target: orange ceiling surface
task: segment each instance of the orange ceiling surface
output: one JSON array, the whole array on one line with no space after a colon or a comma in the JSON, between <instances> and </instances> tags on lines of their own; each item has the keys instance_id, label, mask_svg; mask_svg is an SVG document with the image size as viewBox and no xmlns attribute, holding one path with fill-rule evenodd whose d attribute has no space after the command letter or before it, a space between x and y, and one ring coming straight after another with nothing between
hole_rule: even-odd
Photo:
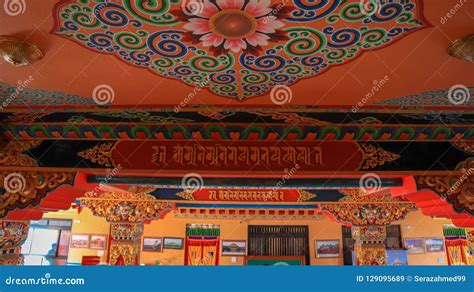
<instances>
[{"instance_id":1,"label":"orange ceiling surface","mask_svg":"<svg viewBox=\"0 0 474 292\"><path fill-rule=\"evenodd\" d=\"M7 8L5 0L0 11L0 35L13 36L35 44L43 50L46 57L30 66L15 67L2 60L0 66L0 81L13 85L32 76L29 87L90 97L98 85L109 85L114 91L113 105L147 106L174 105L185 101L190 104L239 105L273 105L271 88L279 84L290 87L292 105L353 106L369 93L373 93L369 103L430 91L447 89L455 85L474 86L474 64L448 56L447 48L453 41L474 32L474 2L454 0L401 0L392 2L413 3L411 18L408 22L402 15L388 22L342 20L344 6L358 1L342 1L339 8L331 11L330 6L338 0L315 2L327 2L315 16L307 9L305 16L297 19L298 8L294 1L269 1L220 0L216 2L202 1L201 15L185 13L187 8L177 1L169 1L168 15L176 21L166 25L157 25L153 19L141 12L133 13L139 5L134 0L112 1L95 11L95 1L70 0L66 1L32 0L26 2L19 13L11 13ZM99 33L109 37L123 32L138 35L142 33L152 40L145 48L147 56L137 56L143 61L138 64L124 58L118 50L113 52L88 46L86 38ZM225 75L209 69L200 71L200 77L209 75L213 86L196 89L198 82L187 75L188 65L199 54L224 61L227 56L232 55L235 64L227 66ZM357 46L364 40L364 31L382 29L386 33L400 26L404 31L364 49ZM80 27L69 20L74 19L70 10L78 6L86 13L90 7L89 15L104 22L94 28ZM309 44L304 42L304 28L328 38L312 55L299 54L308 49ZM305 64L309 59L303 60L303 56L310 58L321 56L326 59L326 65L312 71L308 65L304 69L306 73L297 74L291 71L291 66ZM187 45L174 52L170 46L159 47L158 38L174 37L162 34L162 31L179 31L177 40ZM151 68L149 59L167 61L163 50L169 50L175 64L172 69L183 74L178 76L169 69L158 70ZM330 62L327 57L331 50L336 51L343 47L353 56L336 58ZM276 65L265 59L273 51L275 61L285 61L288 67L267 69ZM219 18L232 17L241 28L225 22L213 27L212 23L218 23ZM257 80L265 75L268 80L245 85L243 80L252 80L251 72ZM235 86L229 87L217 83L225 79L235 78ZM291 81L280 79L285 69L294 77ZM213 39L203 37L208 34L206 22L208 22ZM374 93L373 86L382 80L385 80ZM124 11L125 2L130 3L130 10ZM72 35L80 31L84 40ZM253 32L248 23L259 26ZM185 49L183 56L177 58L177 54ZM255 17L255 23L248 19L249 15ZM360 38L351 45L352 38ZM266 74L260 74L258 69L264 70ZM109 17L110 25L106 22L105 17ZM126 24L117 25L122 19ZM311 6L310 1L301 1ZM301 44L294 43L300 38Z\"/></svg>"}]
</instances>

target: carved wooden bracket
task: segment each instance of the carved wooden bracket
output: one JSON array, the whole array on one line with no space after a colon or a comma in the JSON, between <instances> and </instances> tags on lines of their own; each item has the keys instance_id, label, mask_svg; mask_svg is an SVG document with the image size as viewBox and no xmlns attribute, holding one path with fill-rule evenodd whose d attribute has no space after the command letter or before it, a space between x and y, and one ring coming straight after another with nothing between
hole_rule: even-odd
<instances>
[{"instance_id":1,"label":"carved wooden bracket","mask_svg":"<svg viewBox=\"0 0 474 292\"><path fill-rule=\"evenodd\" d=\"M415 204L408 201L402 198L394 198L389 195L365 195L358 189L339 190L347 196L336 203L321 203L320 205L322 210L328 212L334 216L338 221L343 222L350 223L354 226L375 225L388 225L395 221L404 219L408 213L412 211L416 208Z\"/></svg>"},{"instance_id":2,"label":"carved wooden bracket","mask_svg":"<svg viewBox=\"0 0 474 292\"><path fill-rule=\"evenodd\" d=\"M467 212L474 215L474 159L470 158L459 165L457 169L461 171L461 174L455 175L425 175L415 176L418 188L419 189L427 188L433 191L453 205L454 209L458 212Z\"/></svg>"}]
</instances>

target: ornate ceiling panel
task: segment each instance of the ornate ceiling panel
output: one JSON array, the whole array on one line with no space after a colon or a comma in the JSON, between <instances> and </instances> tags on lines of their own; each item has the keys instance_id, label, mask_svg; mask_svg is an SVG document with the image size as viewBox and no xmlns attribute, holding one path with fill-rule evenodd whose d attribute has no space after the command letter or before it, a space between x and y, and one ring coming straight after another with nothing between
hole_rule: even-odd
<instances>
[{"instance_id":1,"label":"ornate ceiling panel","mask_svg":"<svg viewBox=\"0 0 474 292\"><path fill-rule=\"evenodd\" d=\"M113 55L127 64L146 69L163 77L180 80L196 88L206 88L217 95L239 100L266 94L275 86L289 86L302 79L316 76L337 65L342 65L359 57L363 52L380 48L390 45L412 32L428 26L421 13L422 0L381 1L376 5L361 5L360 1L344 0L305 1L249 0L178 0L148 1L128 0L118 1L80 0L64 0L57 4L54 11L55 21L54 34L64 37L96 52Z\"/></svg>"}]
</instances>

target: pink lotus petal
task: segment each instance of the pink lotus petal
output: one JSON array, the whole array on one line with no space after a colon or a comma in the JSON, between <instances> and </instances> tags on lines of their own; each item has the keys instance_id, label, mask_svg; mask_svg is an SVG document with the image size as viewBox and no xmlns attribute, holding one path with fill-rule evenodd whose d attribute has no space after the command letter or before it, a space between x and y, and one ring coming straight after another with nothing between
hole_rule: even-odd
<instances>
[{"instance_id":1,"label":"pink lotus petal","mask_svg":"<svg viewBox=\"0 0 474 292\"><path fill-rule=\"evenodd\" d=\"M268 41L270 38L270 37L264 34L260 33L256 33L246 38L247 42L251 45L255 47L259 45L262 46L268 45L267 39Z\"/></svg>"},{"instance_id":2,"label":"pink lotus petal","mask_svg":"<svg viewBox=\"0 0 474 292\"><path fill-rule=\"evenodd\" d=\"M241 9L244 3L244 0L217 0L216 2L219 7L223 10L228 9Z\"/></svg>"},{"instance_id":3,"label":"pink lotus petal","mask_svg":"<svg viewBox=\"0 0 474 292\"><path fill-rule=\"evenodd\" d=\"M256 17L262 16L267 14L271 12L272 8L269 7L271 2L270 0L259 0L261 1L255 0L250 0L250 2L246 5L245 10L245 11L251 14Z\"/></svg>"},{"instance_id":4,"label":"pink lotus petal","mask_svg":"<svg viewBox=\"0 0 474 292\"><path fill-rule=\"evenodd\" d=\"M246 49L247 47L247 45L245 41L240 39L241 40L226 40L224 44L224 48L227 49L229 49L235 53L237 53L242 49Z\"/></svg>"},{"instance_id":5,"label":"pink lotus petal","mask_svg":"<svg viewBox=\"0 0 474 292\"><path fill-rule=\"evenodd\" d=\"M222 44L224 40L224 38L213 33L211 33L201 37L200 39L202 42L203 46L212 46L216 47Z\"/></svg>"},{"instance_id":6,"label":"pink lotus petal","mask_svg":"<svg viewBox=\"0 0 474 292\"><path fill-rule=\"evenodd\" d=\"M202 12L198 14L198 16L206 18L210 18L211 16L219 11L217 7L212 3L208 0L204 0L203 4L203 8Z\"/></svg>"},{"instance_id":7,"label":"pink lotus petal","mask_svg":"<svg viewBox=\"0 0 474 292\"><path fill-rule=\"evenodd\" d=\"M183 28L190 31L194 34L200 35L205 34L210 32L209 24L208 20L204 19L194 18L190 18L188 23L183 26Z\"/></svg>"},{"instance_id":8,"label":"pink lotus petal","mask_svg":"<svg viewBox=\"0 0 474 292\"><path fill-rule=\"evenodd\" d=\"M278 29L284 26L284 25L281 21L275 20L277 18L273 17L268 16L270 17L264 17L257 20L257 25L258 23L257 29L258 31L266 33L273 33Z\"/></svg>"}]
</instances>

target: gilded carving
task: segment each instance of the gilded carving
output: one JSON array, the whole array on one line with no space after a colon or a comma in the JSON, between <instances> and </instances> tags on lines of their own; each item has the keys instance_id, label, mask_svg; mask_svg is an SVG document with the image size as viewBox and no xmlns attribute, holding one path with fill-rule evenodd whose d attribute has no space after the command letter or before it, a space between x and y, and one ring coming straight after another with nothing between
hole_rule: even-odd
<instances>
[{"instance_id":1,"label":"gilded carving","mask_svg":"<svg viewBox=\"0 0 474 292\"><path fill-rule=\"evenodd\" d=\"M6 146L2 149L0 149L0 166L12 166L33 167L38 166L37 162L32 158L23 152L27 151L40 145L42 141L40 140L21 140L15 139L8 142Z\"/></svg>"},{"instance_id":2,"label":"gilded carving","mask_svg":"<svg viewBox=\"0 0 474 292\"><path fill-rule=\"evenodd\" d=\"M24 258L20 253L21 251L21 247L27 238L29 227L29 221L8 221L0 220L0 266L5 266L22 265Z\"/></svg>"},{"instance_id":3,"label":"gilded carving","mask_svg":"<svg viewBox=\"0 0 474 292\"><path fill-rule=\"evenodd\" d=\"M185 189L184 191L176 193L176 196L180 197L186 200L193 201L195 200L193 194L194 190L192 189Z\"/></svg>"},{"instance_id":4,"label":"gilded carving","mask_svg":"<svg viewBox=\"0 0 474 292\"><path fill-rule=\"evenodd\" d=\"M114 147L115 143L104 143L97 145L90 149L85 150L77 153L77 155L94 163L96 163L102 166L109 167L116 167L115 163L112 157L112 151Z\"/></svg>"},{"instance_id":5,"label":"gilded carving","mask_svg":"<svg viewBox=\"0 0 474 292\"><path fill-rule=\"evenodd\" d=\"M386 265L386 249L384 243L386 236L386 226L352 226L352 235L355 241L354 247L354 251L356 258L356 265L379 265L383 266Z\"/></svg>"},{"instance_id":6,"label":"gilded carving","mask_svg":"<svg viewBox=\"0 0 474 292\"><path fill-rule=\"evenodd\" d=\"M20 208L39 203L43 197L47 195L47 193L62 184L73 183L74 173L70 172L29 172L21 171L14 173L2 170L0 173L0 185L4 192L0 196L0 218L5 217L9 211L16 208Z\"/></svg>"},{"instance_id":7,"label":"gilded carving","mask_svg":"<svg viewBox=\"0 0 474 292\"><path fill-rule=\"evenodd\" d=\"M110 222L132 222L137 223L146 220L158 218L163 216L174 208L173 204L169 202L163 202L156 200L153 196L142 193L105 193L96 197L89 197L81 198L81 204L90 208L95 216L103 217Z\"/></svg>"},{"instance_id":8,"label":"gilded carving","mask_svg":"<svg viewBox=\"0 0 474 292\"><path fill-rule=\"evenodd\" d=\"M448 200L454 207L454 208L460 212L465 211L474 215L474 159L469 159L458 165L457 169L461 171L461 174L455 175L427 175L415 176L418 188L428 188L434 191L441 197Z\"/></svg>"},{"instance_id":9,"label":"gilded carving","mask_svg":"<svg viewBox=\"0 0 474 292\"><path fill-rule=\"evenodd\" d=\"M454 141L456 142L452 142L453 146L454 146L459 149L469 154L474 154L474 142L462 141Z\"/></svg>"},{"instance_id":10,"label":"gilded carving","mask_svg":"<svg viewBox=\"0 0 474 292\"><path fill-rule=\"evenodd\" d=\"M394 161L400 158L402 156L385 150L372 144L360 144L360 147L363 153L363 159L361 164L360 169L366 170L367 169L371 169Z\"/></svg>"},{"instance_id":11,"label":"gilded carving","mask_svg":"<svg viewBox=\"0 0 474 292\"><path fill-rule=\"evenodd\" d=\"M299 195L300 195L297 201L300 202L305 202L317 197L317 195L309 192L307 191L302 190L298 190Z\"/></svg>"},{"instance_id":12,"label":"gilded carving","mask_svg":"<svg viewBox=\"0 0 474 292\"><path fill-rule=\"evenodd\" d=\"M321 203L320 205L321 209L334 215L338 221L350 223L355 226L372 225L388 225L392 222L404 219L407 214L416 208L416 205L401 198L392 198L391 195L361 195L360 190L356 189L350 189L348 190L339 190L347 196L336 203Z\"/></svg>"}]
</instances>

